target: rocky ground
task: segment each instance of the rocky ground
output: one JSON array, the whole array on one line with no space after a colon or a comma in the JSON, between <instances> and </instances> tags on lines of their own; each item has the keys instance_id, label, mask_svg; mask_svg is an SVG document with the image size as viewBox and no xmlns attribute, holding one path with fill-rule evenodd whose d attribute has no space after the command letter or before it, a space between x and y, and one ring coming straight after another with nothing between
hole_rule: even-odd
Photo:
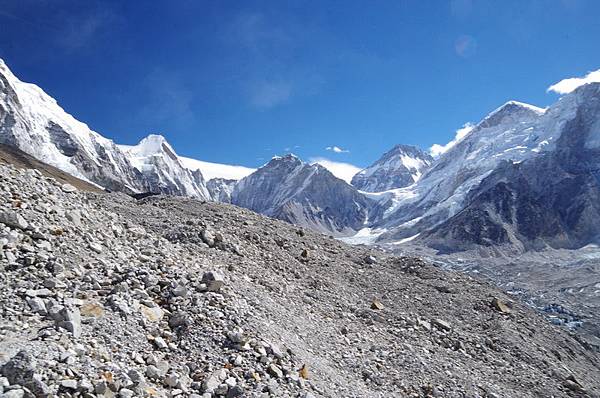
<instances>
[{"instance_id":1,"label":"rocky ground","mask_svg":"<svg viewBox=\"0 0 600 398\"><path fill-rule=\"evenodd\" d=\"M457 270L491 282L519 301L525 303L543 314L551 322L564 327L574 332L596 351L600 353L600 262L600 250L597 245L590 245L576 250L560 249L548 249L517 254L495 249L484 248L448 254L439 254L436 250L414 244L406 245L388 245L381 248L399 255L411 255L416 256L445 269Z\"/></svg>"},{"instance_id":2,"label":"rocky ground","mask_svg":"<svg viewBox=\"0 0 600 398\"><path fill-rule=\"evenodd\" d=\"M600 357L588 344L488 284L461 273L445 271L413 258L397 257L370 248L350 247L332 238L288 225L234 206L176 198L150 197L137 201L124 195L85 192L31 170L20 170L0 164L0 397L176 397L531 397L600 396Z\"/></svg>"}]
</instances>

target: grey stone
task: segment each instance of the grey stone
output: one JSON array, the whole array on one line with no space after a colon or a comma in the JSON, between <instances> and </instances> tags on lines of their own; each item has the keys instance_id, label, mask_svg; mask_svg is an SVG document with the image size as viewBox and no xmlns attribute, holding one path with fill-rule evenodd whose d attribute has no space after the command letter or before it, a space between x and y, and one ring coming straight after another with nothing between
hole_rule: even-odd
<instances>
[{"instance_id":1,"label":"grey stone","mask_svg":"<svg viewBox=\"0 0 600 398\"><path fill-rule=\"evenodd\" d=\"M14 211L8 210L0 211L0 223L4 224L12 228L24 230L29 226L28 222L18 213Z\"/></svg>"},{"instance_id":2,"label":"grey stone","mask_svg":"<svg viewBox=\"0 0 600 398\"><path fill-rule=\"evenodd\" d=\"M228 398L234 398L243 396L244 394L245 393L243 388L238 385L236 385L234 386L229 388L229 389L226 396Z\"/></svg>"},{"instance_id":3,"label":"grey stone","mask_svg":"<svg viewBox=\"0 0 600 398\"><path fill-rule=\"evenodd\" d=\"M9 390L3 393L0 393L0 398L23 398L25 395L25 391L21 389L12 389L14 390Z\"/></svg>"},{"instance_id":4,"label":"grey stone","mask_svg":"<svg viewBox=\"0 0 600 398\"><path fill-rule=\"evenodd\" d=\"M206 285L206 288L208 291L215 292L219 291L224 284L225 283L224 278L219 272L213 271L204 272L201 282Z\"/></svg>"},{"instance_id":5,"label":"grey stone","mask_svg":"<svg viewBox=\"0 0 600 398\"><path fill-rule=\"evenodd\" d=\"M204 380L202 385L203 389L203 392L213 393L219 386L223 380L227 377L227 373L223 368L212 373Z\"/></svg>"},{"instance_id":6,"label":"grey stone","mask_svg":"<svg viewBox=\"0 0 600 398\"><path fill-rule=\"evenodd\" d=\"M65 379L60 382L60 386L67 389L75 390L78 388L78 384L76 380L70 379Z\"/></svg>"},{"instance_id":7,"label":"grey stone","mask_svg":"<svg viewBox=\"0 0 600 398\"><path fill-rule=\"evenodd\" d=\"M450 331L452 328L449 322L439 319L433 319L431 323L438 328L445 331Z\"/></svg>"},{"instance_id":8,"label":"grey stone","mask_svg":"<svg viewBox=\"0 0 600 398\"><path fill-rule=\"evenodd\" d=\"M131 390L126 388L123 388L119 390L119 397L122 398L130 398L134 397L135 393Z\"/></svg>"},{"instance_id":9,"label":"grey stone","mask_svg":"<svg viewBox=\"0 0 600 398\"><path fill-rule=\"evenodd\" d=\"M76 189L73 185L66 183L61 186L62 191L66 193L72 193L77 191L77 187Z\"/></svg>"},{"instance_id":10,"label":"grey stone","mask_svg":"<svg viewBox=\"0 0 600 398\"><path fill-rule=\"evenodd\" d=\"M35 370L36 364L34 359L25 351L20 351L0 368L0 374L5 377L11 385L20 385L28 389L37 396L46 396L49 392L49 388L41 379Z\"/></svg>"},{"instance_id":11,"label":"grey stone","mask_svg":"<svg viewBox=\"0 0 600 398\"><path fill-rule=\"evenodd\" d=\"M267 369L270 375L271 375L277 378L282 378L283 376L283 372L280 367L274 364L270 364Z\"/></svg>"},{"instance_id":12,"label":"grey stone","mask_svg":"<svg viewBox=\"0 0 600 398\"><path fill-rule=\"evenodd\" d=\"M44 302L41 298L37 297L33 297L35 298L29 298L28 297L27 302L33 312L42 315L46 315L47 313L46 306Z\"/></svg>"},{"instance_id":13,"label":"grey stone","mask_svg":"<svg viewBox=\"0 0 600 398\"><path fill-rule=\"evenodd\" d=\"M63 307L59 314L61 318L57 325L67 330L72 333L74 337L80 337L82 332L80 310L76 307Z\"/></svg>"}]
</instances>

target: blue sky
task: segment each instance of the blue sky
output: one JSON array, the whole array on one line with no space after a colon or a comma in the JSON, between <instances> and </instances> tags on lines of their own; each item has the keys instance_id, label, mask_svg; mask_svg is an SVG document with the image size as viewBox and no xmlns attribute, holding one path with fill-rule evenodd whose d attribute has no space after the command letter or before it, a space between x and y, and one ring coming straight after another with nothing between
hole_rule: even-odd
<instances>
[{"instance_id":1,"label":"blue sky","mask_svg":"<svg viewBox=\"0 0 600 398\"><path fill-rule=\"evenodd\" d=\"M100 133L120 143L132 144L151 132L164 134L179 154L210 161L258 167L274 155L291 151L306 159L320 156L365 167L398 142L426 147L450 141L459 127L477 120L511 98L544 107L558 98L546 88L564 78L583 75L600 67L600 2L594 0L444 1L153 1L5 0L0 3L0 55L19 78L40 85L68 111Z\"/></svg>"}]
</instances>

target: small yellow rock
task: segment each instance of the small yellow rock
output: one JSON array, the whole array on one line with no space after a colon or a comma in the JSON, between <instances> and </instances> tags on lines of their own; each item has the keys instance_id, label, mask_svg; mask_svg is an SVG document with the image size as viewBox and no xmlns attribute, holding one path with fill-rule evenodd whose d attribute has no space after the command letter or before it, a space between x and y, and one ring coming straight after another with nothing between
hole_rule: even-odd
<instances>
[{"instance_id":1,"label":"small yellow rock","mask_svg":"<svg viewBox=\"0 0 600 398\"><path fill-rule=\"evenodd\" d=\"M159 307L149 307L144 305L140 305L140 310L142 314L148 321L153 322L157 322L161 320L164 315L164 311Z\"/></svg>"},{"instance_id":2,"label":"small yellow rock","mask_svg":"<svg viewBox=\"0 0 600 398\"><path fill-rule=\"evenodd\" d=\"M83 304L80 309L80 314L85 317L93 317L98 318L103 316L105 312L103 307L102 304L94 302L88 302L84 304Z\"/></svg>"},{"instance_id":3,"label":"small yellow rock","mask_svg":"<svg viewBox=\"0 0 600 398\"><path fill-rule=\"evenodd\" d=\"M299 371L299 373L300 377L304 379L308 379L309 378L309 374L307 365L305 364L303 364L303 365Z\"/></svg>"},{"instance_id":4,"label":"small yellow rock","mask_svg":"<svg viewBox=\"0 0 600 398\"><path fill-rule=\"evenodd\" d=\"M371 309L376 310L382 310L384 307L380 300L376 299L372 300Z\"/></svg>"},{"instance_id":5,"label":"small yellow rock","mask_svg":"<svg viewBox=\"0 0 600 398\"><path fill-rule=\"evenodd\" d=\"M494 298L491 303L494 308L500 312L505 313L509 313L511 312L511 308L506 304L497 298Z\"/></svg>"}]
</instances>

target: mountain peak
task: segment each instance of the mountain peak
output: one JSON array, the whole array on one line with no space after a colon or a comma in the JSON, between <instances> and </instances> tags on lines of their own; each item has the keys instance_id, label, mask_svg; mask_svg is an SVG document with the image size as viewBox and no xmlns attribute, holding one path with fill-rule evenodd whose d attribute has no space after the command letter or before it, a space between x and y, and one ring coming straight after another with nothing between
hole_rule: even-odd
<instances>
[{"instance_id":1,"label":"mountain peak","mask_svg":"<svg viewBox=\"0 0 600 398\"><path fill-rule=\"evenodd\" d=\"M292 153L288 153L282 156L275 156L271 159L277 160L294 161L300 160L298 156Z\"/></svg>"},{"instance_id":2,"label":"mountain peak","mask_svg":"<svg viewBox=\"0 0 600 398\"><path fill-rule=\"evenodd\" d=\"M274 164L278 163L291 164L303 164L303 162L299 157L292 153L289 153L282 156L275 156L267 163L269 164L273 163Z\"/></svg>"},{"instance_id":3,"label":"mountain peak","mask_svg":"<svg viewBox=\"0 0 600 398\"><path fill-rule=\"evenodd\" d=\"M545 114L546 109L537 107L532 105L517 101L511 100L496 109L486 116L478 125L484 128L491 127L498 125L508 118L513 119L533 119Z\"/></svg>"},{"instance_id":4,"label":"mountain peak","mask_svg":"<svg viewBox=\"0 0 600 398\"><path fill-rule=\"evenodd\" d=\"M362 170L354 176L351 183L357 188L364 191L373 192L384 191L397 188L401 188L412 184L417 181L425 170L430 165L433 160L431 156L415 146L399 144L388 151L379 159L369 167Z\"/></svg>"},{"instance_id":5,"label":"mountain peak","mask_svg":"<svg viewBox=\"0 0 600 398\"><path fill-rule=\"evenodd\" d=\"M513 100L508 101L498 108L490 113L488 117L499 113L510 113L520 111L529 111L533 112L537 114L541 114L545 113L545 109L529 104Z\"/></svg>"},{"instance_id":6,"label":"mountain peak","mask_svg":"<svg viewBox=\"0 0 600 398\"><path fill-rule=\"evenodd\" d=\"M150 134L144 138L135 146L131 147L131 151L135 153L139 156L150 156L165 153L171 157L176 157L175 151L173 149L167 141L165 137L159 134Z\"/></svg>"}]
</instances>

